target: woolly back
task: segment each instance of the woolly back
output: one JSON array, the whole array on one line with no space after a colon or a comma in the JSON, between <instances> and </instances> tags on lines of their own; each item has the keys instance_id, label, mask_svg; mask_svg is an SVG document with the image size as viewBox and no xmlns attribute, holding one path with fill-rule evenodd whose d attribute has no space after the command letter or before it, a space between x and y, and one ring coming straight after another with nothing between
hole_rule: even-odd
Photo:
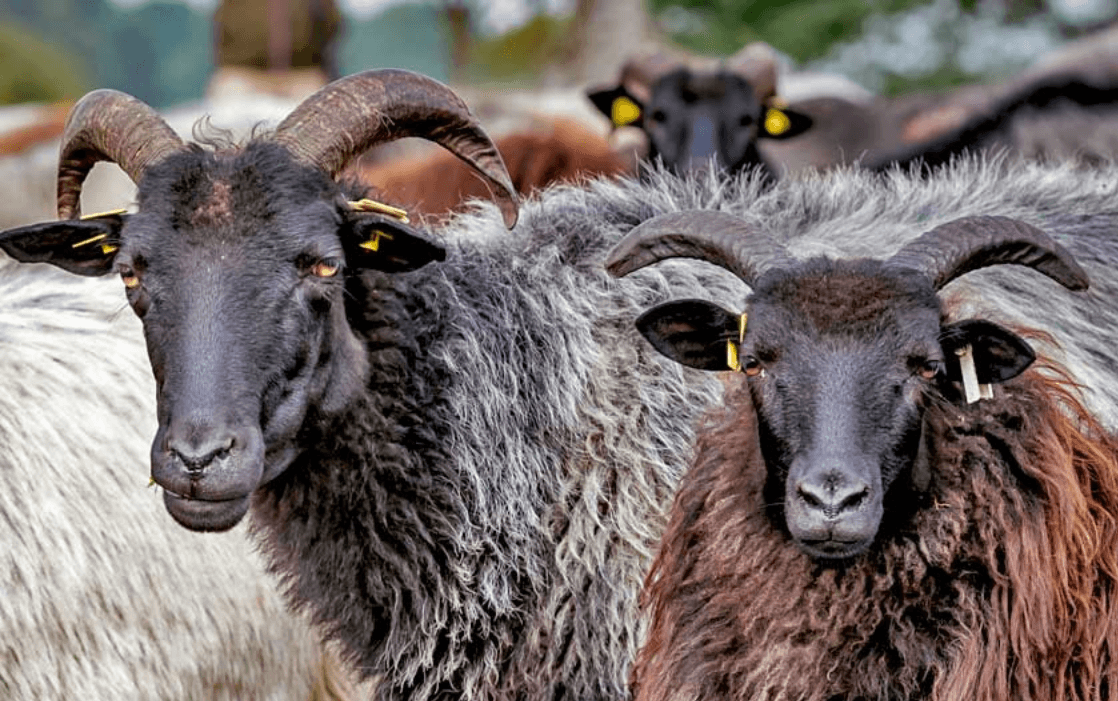
<instances>
[{"instance_id":1,"label":"woolly back","mask_svg":"<svg viewBox=\"0 0 1118 701\"><path fill-rule=\"evenodd\" d=\"M646 584L642 602L652 620L648 642L639 654L631 679L637 701L700 699L877 699L1045 699L1064 701L1107 698L1118 682L1118 445L1085 410L1069 386L1051 374L1031 371L999 389L998 398L961 408L930 397L926 415L932 458L932 484L924 495L903 484L888 495L886 520L876 544L862 557L838 568L815 565L766 514L762 492L766 477L756 443L756 425L747 388L740 382L728 392L725 407L713 413L698 445L696 462L681 482L662 544Z\"/></svg>"}]
</instances>

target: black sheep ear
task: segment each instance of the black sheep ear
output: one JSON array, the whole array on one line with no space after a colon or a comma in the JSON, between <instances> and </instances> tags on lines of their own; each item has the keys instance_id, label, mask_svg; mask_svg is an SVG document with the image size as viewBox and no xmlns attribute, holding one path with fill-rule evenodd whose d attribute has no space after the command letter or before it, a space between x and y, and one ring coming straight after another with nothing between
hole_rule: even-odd
<instances>
[{"instance_id":1,"label":"black sheep ear","mask_svg":"<svg viewBox=\"0 0 1118 701\"><path fill-rule=\"evenodd\" d=\"M766 108L759 135L764 138L782 140L798 136L809 130L814 125L811 117L801 112L785 107L770 106Z\"/></svg>"},{"instance_id":2,"label":"black sheep ear","mask_svg":"<svg viewBox=\"0 0 1118 701\"><path fill-rule=\"evenodd\" d=\"M355 211L348 214L350 233L346 242L346 259L349 266L356 269L374 269L391 273L405 272L417 269L430 262L446 260L446 250L442 244L426 232L410 226L403 217L372 212Z\"/></svg>"},{"instance_id":3,"label":"black sheep ear","mask_svg":"<svg viewBox=\"0 0 1118 701\"><path fill-rule=\"evenodd\" d=\"M971 319L943 326L940 339L947 362L947 373L950 380L963 382L960 355L968 345L971 349L977 380L981 384L991 384L1003 382L1017 376L1030 366L1036 359L1035 353L1026 341L1009 330L989 321Z\"/></svg>"},{"instance_id":4,"label":"black sheep ear","mask_svg":"<svg viewBox=\"0 0 1118 701\"><path fill-rule=\"evenodd\" d=\"M609 118L614 129L626 126L639 125L643 119L644 105L623 87L622 84L615 87L592 89L587 92L587 96L595 107Z\"/></svg>"},{"instance_id":5,"label":"black sheep ear","mask_svg":"<svg viewBox=\"0 0 1118 701\"><path fill-rule=\"evenodd\" d=\"M727 342L737 338L739 317L717 305L703 300L680 300L662 304L647 311L637 319L636 326L643 336L663 355L686 366L703 370L720 371L730 369L727 356Z\"/></svg>"},{"instance_id":6,"label":"black sheep ear","mask_svg":"<svg viewBox=\"0 0 1118 701\"><path fill-rule=\"evenodd\" d=\"M77 219L47 222L11 229L0 233L0 249L16 260L25 263L42 262L49 263L72 273L84 276L100 276L111 272L116 252L120 245L120 231L129 215L119 211Z\"/></svg>"}]
</instances>

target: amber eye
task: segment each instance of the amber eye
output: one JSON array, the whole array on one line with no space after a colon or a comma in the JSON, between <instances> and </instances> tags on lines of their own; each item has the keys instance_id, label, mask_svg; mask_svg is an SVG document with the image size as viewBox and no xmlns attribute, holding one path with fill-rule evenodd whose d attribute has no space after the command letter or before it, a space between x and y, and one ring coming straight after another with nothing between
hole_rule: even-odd
<instances>
[{"instance_id":1,"label":"amber eye","mask_svg":"<svg viewBox=\"0 0 1118 701\"><path fill-rule=\"evenodd\" d=\"M139 277L134 270L129 268L121 271L121 278L124 284L127 289L136 289L141 285Z\"/></svg>"},{"instance_id":2,"label":"amber eye","mask_svg":"<svg viewBox=\"0 0 1118 701\"><path fill-rule=\"evenodd\" d=\"M340 262L334 259L325 259L314 263L311 267L311 272L316 276L322 278L328 278L336 276L340 270L341 266Z\"/></svg>"},{"instance_id":3,"label":"amber eye","mask_svg":"<svg viewBox=\"0 0 1118 701\"><path fill-rule=\"evenodd\" d=\"M759 360L752 356L747 356L742 364L742 370L748 377L756 377L762 374L763 368Z\"/></svg>"},{"instance_id":4,"label":"amber eye","mask_svg":"<svg viewBox=\"0 0 1118 701\"><path fill-rule=\"evenodd\" d=\"M940 373L942 366L941 361L929 359L920 364L916 373L925 380L932 380Z\"/></svg>"}]
</instances>

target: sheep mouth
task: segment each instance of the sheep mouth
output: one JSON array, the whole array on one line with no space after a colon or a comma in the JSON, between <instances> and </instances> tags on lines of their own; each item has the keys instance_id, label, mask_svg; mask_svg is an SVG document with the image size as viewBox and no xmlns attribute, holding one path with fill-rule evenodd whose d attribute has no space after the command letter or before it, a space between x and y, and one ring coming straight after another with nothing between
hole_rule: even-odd
<instances>
[{"instance_id":1,"label":"sheep mouth","mask_svg":"<svg viewBox=\"0 0 1118 701\"><path fill-rule=\"evenodd\" d=\"M249 495L223 500L209 500L186 497L165 489L164 494L165 507L174 520L182 526L193 531L212 532L229 530L240 522L247 513L250 502Z\"/></svg>"},{"instance_id":2,"label":"sheep mouth","mask_svg":"<svg viewBox=\"0 0 1118 701\"><path fill-rule=\"evenodd\" d=\"M815 560L820 562L836 564L856 558L868 549L872 541L864 539L846 540L839 540L833 539L809 540L799 540L798 542L802 550Z\"/></svg>"}]
</instances>

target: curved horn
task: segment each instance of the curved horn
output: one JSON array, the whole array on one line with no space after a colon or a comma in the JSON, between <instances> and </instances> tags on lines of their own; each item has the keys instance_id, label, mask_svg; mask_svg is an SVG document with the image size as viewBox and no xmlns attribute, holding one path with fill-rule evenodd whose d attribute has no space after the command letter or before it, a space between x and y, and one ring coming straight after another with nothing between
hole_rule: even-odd
<instances>
[{"instance_id":1,"label":"curved horn","mask_svg":"<svg viewBox=\"0 0 1118 701\"><path fill-rule=\"evenodd\" d=\"M1027 265L1071 290L1085 290L1089 283L1087 274L1066 249L1038 228L1018 220L997 216L976 216L958 219L938 226L905 245L884 264L889 267L916 270L930 277L937 291L953 279L979 268L1002 264Z\"/></svg>"},{"instance_id":2,"label":"curved horn","mask_svg":"<svg viewBox=\"0 0 1118 701\"><path fill-rule=\"evenodd\" d=\"M614 276L621 277L641 268L665 259L677 257L697 258L720 266L733 273L752 287L767 270L788 265L793 262L783 246L768 236L756 231L741 218L724 212L709 210L690 210L659 215L636 226L612 249L607 258L606 268Z\"/></svg>"},{"instance_id":3,"label":"curved horn","mask_svg":"<svg viewBox=\"0 0 1118 701\"><path fill-rule=\"evenodd\" d=\"M777 56L775 49L767 43L758 41L749 43L726 61L725 68L745 78L753 88L758 101L764 102L776 94L777 75L778 71Z\"/></svg>"},{"instance_id":4,"label":"curved horn","mask_svg":"<svg viewBox=\"0 0 1118 701\"><path fill-rule=\"evenodd\" d=\"M634 56L627 60L621 68L620 83L627 91L643 103L647 104L651 98L652 85L661 77L673 70L684 67L686 63L682 58L672 56L662 50L655 50Z\"/></svg>"},{"instance_id":5,"label":"curved horn","mask_svg":"<svg viewBox=\"0 0 1118 701\"><path fill-rule=\"evenodd\" d=\"M68 116L61 143L57 181L57 206L60 219L77 218L80 214L80 196L83 182L91 169L99 160L117 163L135 183L139 183L144 171L151 165L182 149L184 143L157 112L147 104L127 94L112 89L100 89L88 93L77 102Z\"/></svg>"},{"instance_id":6,"label":"curved horn","mask_svg":"<svg viewBox=\"0 0 1118 701\"><path fill-rule=\"evenodd\" d=\"M338 174L353 158L378 144L409 136L421 137L439 144L475 169L497 188L494 197L503 214L507 226L511 228L517 220L518 198L503 161L496 147L470 113L464 102L445 85L414 72L396 69L367 70L335 81L307 98L277 126L273 140L284 146L301 162L323 169L333 176Z\"/></svg>"}]
</instances>

